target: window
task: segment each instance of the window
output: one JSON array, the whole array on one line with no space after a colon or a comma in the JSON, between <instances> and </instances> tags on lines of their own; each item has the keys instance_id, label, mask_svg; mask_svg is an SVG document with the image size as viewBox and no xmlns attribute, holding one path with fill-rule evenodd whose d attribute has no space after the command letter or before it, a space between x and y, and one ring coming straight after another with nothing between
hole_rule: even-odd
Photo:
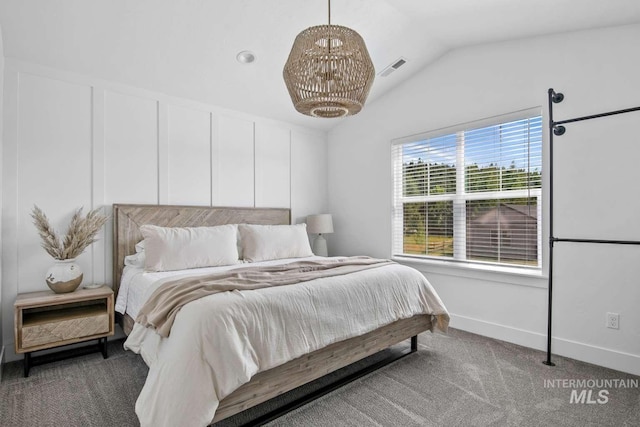
<instances>
[{"instance_id":1,"label":"window","mask_svg":"<svg viewBox=\"0 0 640 427\"><path fill-rule=\"evenodd\" d=\"M541 184L542 162L542 120L538 111L529 110L511 115L394 141L392 147L394 191L393 238L393 255L442 259L454 261L516 265L537 268L541 268Z\"/></svg>"}]
</instances>

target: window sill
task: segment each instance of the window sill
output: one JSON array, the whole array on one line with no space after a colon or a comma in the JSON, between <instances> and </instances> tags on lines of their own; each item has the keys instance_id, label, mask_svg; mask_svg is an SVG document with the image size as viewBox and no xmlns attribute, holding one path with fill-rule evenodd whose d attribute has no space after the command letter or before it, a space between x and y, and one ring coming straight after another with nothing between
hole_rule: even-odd
<instances>
[{"instance_id":1,"label":"window sill","mask_svg":"<svg viewBox=\"0 0 640 427\"><path fill-rule=\"evenodd\" d=\"M438 274L459 277L463 277L478 280L541 288L548 288L548 276L540 270L518 268L514 267L476 264L452 262L432 259L421 259L410 257L396 256L392 258L396 262L410 266L424 273Z\"/></svg>"}]
</instances>

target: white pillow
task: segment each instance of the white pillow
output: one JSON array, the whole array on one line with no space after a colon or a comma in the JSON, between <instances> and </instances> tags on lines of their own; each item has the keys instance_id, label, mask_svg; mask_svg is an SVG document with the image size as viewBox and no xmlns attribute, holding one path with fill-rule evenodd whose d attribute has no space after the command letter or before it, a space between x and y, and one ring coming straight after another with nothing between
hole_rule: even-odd
<instances>
[{"instance_id":1,"label":"white pillow","mask_svg":"<svg viewBox=\"0 0 640 427\"><path fill-rule=\"evenodd\" d=\"M146 256L144 251L131 255L125 256L124 260L124 264L127 266L131 266L136 267L143 268L145 265Z\"/></svg>"},{"instance_id":2,"label":"white pillow","mask_svg":"<svg viewBox=\"0 0 640 427\"><path fill-rule=\"evenodd\" d=\"M145 258L146 260L145 251L144 240L142 240L135 245L135 249L136 253L131 255L125 256L124 261L125 266L130 266L142 268L145 266Z\"/></svg>"},{"instance_id":3,"label":"white pillow","mask_svg":"<svg viewBox=\"0 0 640 427\"><path fill-rule=\"evenodd\" d=\"M141 225L140 230L144 238L144 251L146 255L145 270L150 271L165 271L235 264L239 262L237 244L237 225L225 225L210 227L196 227L172 228L149 225Z\"/></svg>"},{"instance_id":4,"label":"white pillow","mask_svg":"<svg viewBox=\"0 0 640 427\"><path fill-rule=\"evenodd\" d=\"M239 224L238 226L243 256L246 261L262 261L289 258L295 258L311 256L313 255L306 230L306 224L288 225L257 225Z\"/></svg>"}]
</instances>

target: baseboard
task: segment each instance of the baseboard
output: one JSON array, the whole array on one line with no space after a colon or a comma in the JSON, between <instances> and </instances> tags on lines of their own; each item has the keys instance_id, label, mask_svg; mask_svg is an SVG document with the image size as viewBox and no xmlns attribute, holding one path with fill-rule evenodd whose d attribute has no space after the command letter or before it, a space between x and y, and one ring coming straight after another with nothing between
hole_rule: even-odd
<instances>
[{"instance_id":1,"label":"baseboard","mask_svg":"<svg viewBox=\"0 0 640 427\"><path fill-rule=\"evenodd\" d=\"M541 334L517 328L507 326L478 319L452 314L450 314L451 319L450 323L451 327L484 336L539 350L546 350L546 335Z\"/></svg>"},{"instance_id":2,"label":"baseboard","mask_svg":"<svg viewBox=\"0 0 640 427\"><path fill-rule=\"evenodd\" d=\"M0 349L0 384L2 380L2 374L4 362L4 344Z\"/></svg>"},{"instance_id":3,"label":"baseboard","mask_svg":"<svg viewBox=\"0 0 640 427\"><path fill-rule=\"evenodd\" d=\"M552 338L552 354L566 357L636 375L640 375L640 356L577 342L561 338ZM521 329L459 315L451 314L451 327L473 333L531 348L542 351L546 351L546 335Z\"/></svg>"},{"instance_id":4,"label":"baseboard","mask_svg":"<svg viewBox=\"0 0 640 427\"><path fill-rule=\"evenodd\" d=\"M632 354L581 343L565 339L552 339L552 353L604 367L640 376L640 356Z\"/></svg>"},{"instance_id":5,"label":"baseboard","mask_svg":"<svg viewBox=\"0 0 640 427\"><path fill-rule=\"evenodd\" d=\"M3 347L4 357L5 357L4 363L7 363L15 361L20 359L22 355L17 355L14 350L13 345L5 344ZM4 352L5 348L7 352Z\"/></svg>"}]
</instances>

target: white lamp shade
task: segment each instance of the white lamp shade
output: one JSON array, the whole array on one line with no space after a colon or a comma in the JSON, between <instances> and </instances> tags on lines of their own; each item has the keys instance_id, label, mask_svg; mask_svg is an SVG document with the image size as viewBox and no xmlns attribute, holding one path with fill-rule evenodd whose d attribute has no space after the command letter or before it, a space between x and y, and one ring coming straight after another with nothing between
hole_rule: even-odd
<instances>
[{"instance_id":1,"label":"white lamp shade","mask_svg":"<svg viewBox=\"0 0 640 427\"><path fill-rule=\"evenodd\" d=\"M332 218L331 214L320 214L314 215L307 216L307 232L311 234L322 234L333 233L333 227Z\"/></svg>"}]
</instances>

